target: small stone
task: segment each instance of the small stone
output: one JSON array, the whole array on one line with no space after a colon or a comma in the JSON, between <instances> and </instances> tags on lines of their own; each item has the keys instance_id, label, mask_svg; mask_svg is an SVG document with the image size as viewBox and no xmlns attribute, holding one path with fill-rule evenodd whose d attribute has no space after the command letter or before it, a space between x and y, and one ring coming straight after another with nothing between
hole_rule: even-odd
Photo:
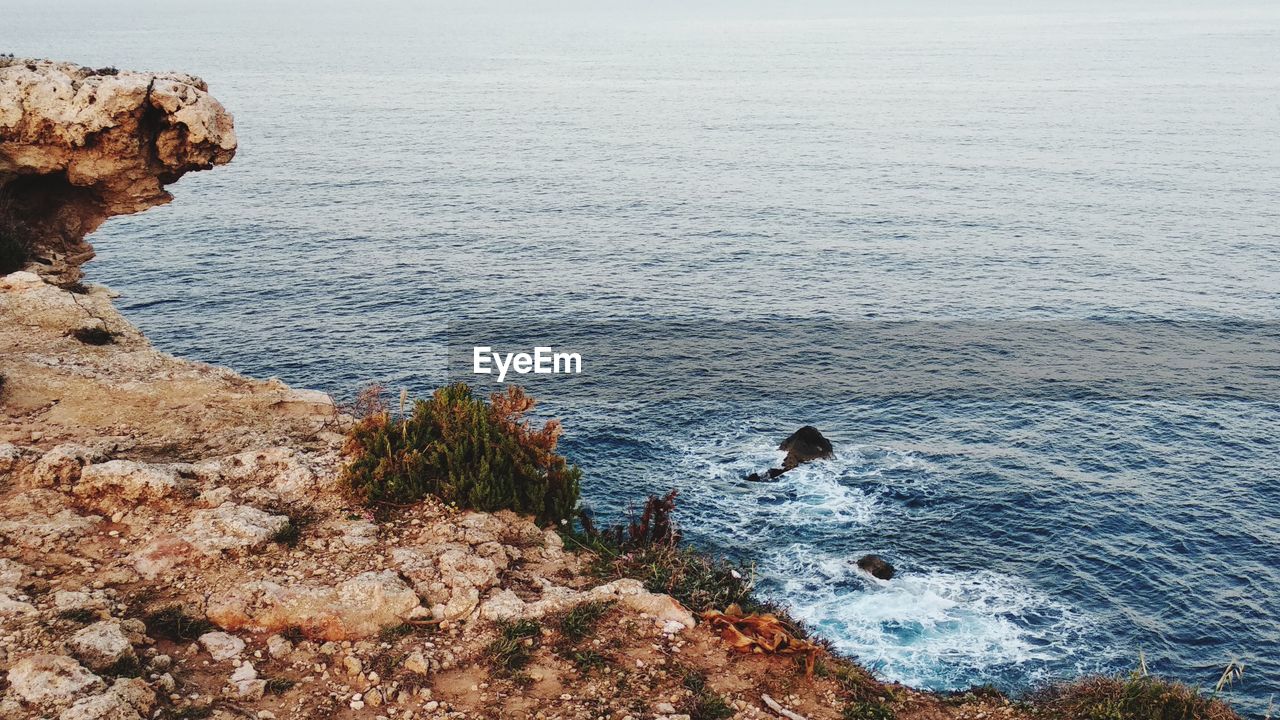
<instances>
[{"instance_id":1,"label":"small stone","mask_svg":"<svg viewBox=\"0 0 1280 720\"><path fill-rule=\"evenodd\" d=\"M267 640L267 644L268 654L273 658L279 659L290 655L293 651L294 647L290 641L279 635L272 635Z\"/></svg>"},{"instance_id":2,"label":"small stone","mask_svg":"<svg viewBox=\"0 0 1280 720\"><path fill-rule=\"evenodd\" d=\"M71 654L89 669L100 671L108 668L119 662L135 657L134 650L130 641L124 632L119 621L112 619L98 622L82 629L73 635L68 644Z\"/></svg>"},{"instance_id":3,"label":"small stone","mask_svg":"<svg viewBox=\"0 0 1280 720\"><path fill-rule=\"evenodd\" d=\"M244 662L231 674L231 682L238 684L242 682L252 681L257 679L258 675L252 663Z\"/></svg>"},{"instance_id":4,"label":"small stone","mask_svg":"<svg viewBox=\"0 0 1280 720\"><path fill-rule=\"evenodd\" d=\"M426 702L423 708L428 712L432 712L436 711L439 707L439 702L434 700Z\"/></svg>"},{"instance_id":5,"label":"small stone","mask_svg":"<svg viewBox=\"0 0 1280 720\"><path fill-rule=\"evenodd\" d=\"M403 665L405 669L411 672L423 675L427 674L429 670L429 666L427 661L421 652L414 652L404 661Z\"/></svg>"},{"instance_id":6,"label":"small stone","mask_svg":"<svg viewBox=\"0 0 1280 720\"><path fill-rule=\"evenodd\" d=\"M255 700L260 699L265 695L266 684L265 680L258 679L241 682L237 686L237 693L239 698L249 700Z\"/></svg>"},{"instance_id":7,"label":"small stone","mask_svg":"<svg viewBox=\"0 0 1280 720\"><path fill-rule=\"evenodd\" d=\"M361 673L363 669L362 662L357 658L353 656L346 656L343 661L344 666L349 675L357 675Z\"/></svg>"},{"instance_id":8,"label":"small stone","mask_svg":"<svg viewBox=\"0 0 1280 720\"><path fill-rule=\"evenodd\" d=\"M212 657L216 661L222 661L239 655L245 649L245 644L242 640L224 632L211 632L200 636L198 641Z\"/></svg>"}]
</instances>

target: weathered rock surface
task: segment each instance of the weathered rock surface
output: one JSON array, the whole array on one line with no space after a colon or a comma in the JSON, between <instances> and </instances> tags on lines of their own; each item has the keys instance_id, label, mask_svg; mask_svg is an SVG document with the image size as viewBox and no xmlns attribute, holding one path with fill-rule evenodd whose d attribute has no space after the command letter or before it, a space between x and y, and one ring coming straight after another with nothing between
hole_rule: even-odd
<instances>
[{"instance_id":1,"label":"weathered rock surface","mask_svg":"<svg viewBox=\"0 0 1280 720\"><path fill-rule=\"evenodd\" d=\"M84 238L110 216L137 212L172 200L163 187L189 172L230 162L237 146L232 117L209 93L201 79L180 73L100 72L74 64L0 57L0 188L28 230L36 267L41 273L68 283L80 279L79 265L94 255Z\"/></svg>"},{"instance_id":2,"label":"weathered rock surface","mask_svg":"<svg viewBox=\"0 0 1280 720\"><path fill-rule=\"evenodd\" d=\"M222 632L211 632L200 636L199 642L215 661L222 661L239 655L245 648L245 643L235 636Z\"/></svg>"},{"instance_id":3,"label":"weathered rock surface","mask_svg":"<svg viewBox=\"0 0 1280 720\"><path fill-rule=\"evenodd\" d=\"M143 680L132 678L122 678L117 680L108 691L80 699L58 716L58 720L141 720L150 716L156 704L154 693Z\"/></svg>"},{"instance_id":4,"label":"weathered rock surface","mask_svg":"<svg viewBox=\"0 0 1280 720\"><path fill-rule=\"evenodd\" d=\"M363 573L337 585L282 585L268 581L257 581L216 595L209 600L208 618L219 626L230 631L246 629L256 632L272 632L294 627L301 628L308 636L332 640L345 640L369 637L387 628L398 626L411 617L419 606L419 597L393 571Z\"/></svg>"},{"instance_id":5,"label":"weathered rock surface","mask_svg":"<svg viewBox=\"0 0 1280 720\"><path fill-rule=\"evenodd\" d=\"M72 293L47 283L29 271L0 276L0 372L6 377L0 405L0 442L14 447L3 454L13 482L32 488L67 488L78 481L83 467L113 458L164 460L163 465L188 460L222 468L221 458L253 448L291 446L296 457L300 442L310 436L330 452L296 459L293 469L270 463L257 464L251 474L226 473L231 482L279 484L282 489L308 488L307 474L333 482L336 457L325 431L339 416L331 399L317 393L293 390L279 381L252 380L221 368L180 360L155 350L135 327L114 308L110 291L95 286L82 293ZM91 321L101 322L112 334L113 343L96 347L80 343L70 333ZM260 452L265 458L287 462L288 453Z\"/></svg>"},{"instance_id":6,"label":"weathered rock surface","mask_svg":"<svg viewBox=\"0 0 1280 720\"><path fill-rule=\"evenodd\" d=\"M812 460L830 457L833 452L832 444L815 427L806 425L802 427L788 437L779 445L779 449L787 453L783 463L783 470L789 470Z\"/></svg>"},{"instance_id":7,"label":"weathered rock surface","mask_svg":"<svg viewBox=\"0 0 1280 720\"><path fill-rule=\"evenodd\" d=\"M669 595L652 593L646 590L640 581L632 579L620 579L583 591L574 591L567 588L545 588L541 598L532 602L526 601L510 590L502 590L486 601L480 612L487 620L506 621L521 619L536 619L547 615L565 611L585 602L601 602L616 601L631 609L649 616L662 626L672 622L687 628L695 627L694 615Z\"/></svg>"},{"instance_id":8,"label":"weathered rock surface","mask_svg":"<svg viewBox=\"0 0 1280 720\"><path fill-rule=\"evenodd\" d=\"M60 655L38 654L21 660L14 664L7 675L11 689L24 701L37 705L54 704L67 701L79 693L89 690L102 689L105 685L102 680L70 657Z\"/></svg>"},{"instance_id":9,"label":"weathered rock surface","mask_svg":"<svg viewBox=\"0 0 1280 720\"><path fill-rule=\"evenodd\" d=\"M68 648L73 656L85 666L94 671L103 671L124 660L135 658L133 646L118 620L111 619L95 623L76 632L68 642Z\"/></svg>"},{"instance_id":10,"label":"weathered rock surface","mask_svg":"<svg viewBox=\"0 0 1280 720\"><path fill-rule=\"evenodd\" d=\"M197 510L185 536L188 542L198 550L211 556L224 551L237 551L261 547L289 524L289 517L280 515L272 515L256 508L227 502L214 509Z\"/></svg>"},{"instance_id":11,"label":"weathered rock surface","mask_svg":"<svg viewBox=\"0 0 1280 720\"><path fill-rule=\"evenodd\" d=\"M169 495L179 487L180 481L175 471L170 467L123 460L115 460L107 462L89 465L81 470L80 477L73 490L74 494L96 510L109 513L118 510L127 510L143 503L155 502Z\"/></svg>"}]
</instances>

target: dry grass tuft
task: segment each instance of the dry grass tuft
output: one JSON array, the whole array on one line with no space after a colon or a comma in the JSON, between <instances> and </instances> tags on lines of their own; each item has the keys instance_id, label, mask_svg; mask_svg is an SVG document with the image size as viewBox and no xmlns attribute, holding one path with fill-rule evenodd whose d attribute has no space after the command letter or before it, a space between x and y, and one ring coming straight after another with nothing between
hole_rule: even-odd
<instances>
[{"instance_id":1,"label":"dry grass tuft","mask_svg":"<svg viewBox=\"0 0 1280 720\"><path fill-rule=\"evenodd\" d=\"M1187 685L1134 673L1129 677L1092 676L1053 686L1037 692L1028 698L1031 705L1042 715L1063 720L1240 720L1240 716L1223 701L1205 695Z\"/></svg>"}]
</instances>

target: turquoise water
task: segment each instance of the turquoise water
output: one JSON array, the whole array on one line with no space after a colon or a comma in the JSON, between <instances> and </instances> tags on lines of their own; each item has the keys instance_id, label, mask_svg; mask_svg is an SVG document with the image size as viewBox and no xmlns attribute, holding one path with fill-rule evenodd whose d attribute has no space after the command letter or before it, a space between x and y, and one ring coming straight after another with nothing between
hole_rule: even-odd
<instances>
[{"instance_id":1,"label":"turquoise water","mask_svg":"<svg viewBox=\"0 0 1280 720\"><path fill-rule=\"evenodd\" d=\"M1235 697L1259 714L1280 681L1280 526L1277 522L1280 406L1266 391L1207 393L1214 367L1151 389L1126 382L1100 393L916 384L935 366L993 376L991 356L968 356L958 344L914 348L911 334L861 346L860 363L890 372L870 383L849 357L821 358L827 344L850 345L898 320L959 321L970 337L1008 332L1044 357L1069 347L1058 331L1071 324L1192 323L1241 352L1238 328L1274 337L1280 298L1280 12L1261 3L1198 11L1174 5L1074 8L986 4L953 18L943 5L906 4L896 17L835 5L623 9L599 4L477 11L458 5L223 4L187 8L139 3L0 3L0 49L98 65L195 71L235 114L242 147L233 165L182 179L174 204L106 224L88 278L122 290L121 308L164 350L347 396L371 380L423 392L445 379L447 344L480 339L460 318L523 341L532 321L554 320L588 351L584 376L533 382L544 411L566 420L565 448L587 472L586 500L599 515L616 516L646 493L679 487L688 536L757 563L761 585L886 677L938 689L990 682L1014 691L1082 671L1128 671L1143 651L1151 670L1208 686L1232 658L1249 664ZM777 440L811 422L835 442L838 456L761 486L740 478L778 461ZM759 359L760 372L740 380L713 365L678 361L729 348ZM902 574L886 585L856 572L850 561L869 551L886 555ZM742 319L764 321L729 344L716 331ZM600 357L626 347L660 350L605 364ZM1143 358L1153 372L1170 360L1157 353ZM824 324L816 337L796 330L810 320Z\"/></svg>"}]
</instances>

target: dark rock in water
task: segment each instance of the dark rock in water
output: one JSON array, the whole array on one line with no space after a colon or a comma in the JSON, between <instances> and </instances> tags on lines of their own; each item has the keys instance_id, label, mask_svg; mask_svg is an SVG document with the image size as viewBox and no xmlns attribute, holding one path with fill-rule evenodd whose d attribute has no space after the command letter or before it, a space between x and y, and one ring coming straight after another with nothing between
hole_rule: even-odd
<instances>
[{"instance_id":1,"label":"dark rock in water","mask_svg":"<svg viewBox=\"0 0 1280 720\"><path fill-rule=\"evenodd\" d=\"M786 471L780 468L771 468L762 475L761 473L752 473L746 477L746 480L750 482L766 482L775 479Z\"/></svg>"},{"instance_id":2,"label":"dark rock in water","mask_svg":"<svg viewBox=\"0 0 1280 720\"><path fill-rule=\"evenodd\" d=\"M873 554L869 554L864 556L857 561L857 566L864 571L881 580L888 580L894 577L896 571L894 567L880 556Z\"/></svg>"},{"instance_id":3,"label":"dark rock in water","mask_svg":"<svg viewBox=\"0 0 1280 720\"><path fill-rule=\"evenodd\" d=\"M832 444L815 427L806 425L798 430L787 438L780 444L779 449L788 452L782 466L784 470L790 470L806 462L817 459L830 457L833 453Z\"/></svg>"},{"instance_id":4,"label":"dark rock in water","mask_svg":"<svg viewBox=\"0 0 1280 720\"><path fill-rule=\"evenodd\" d=\"M831 457L833 453L832 444L813 426L804 426L788 437L780 444L779 449L787 452L782 468L772 468L763 473L753 473L744 478L750 482L767 482L804 463L816 459Z\"/></svg>"}]
</instances>

